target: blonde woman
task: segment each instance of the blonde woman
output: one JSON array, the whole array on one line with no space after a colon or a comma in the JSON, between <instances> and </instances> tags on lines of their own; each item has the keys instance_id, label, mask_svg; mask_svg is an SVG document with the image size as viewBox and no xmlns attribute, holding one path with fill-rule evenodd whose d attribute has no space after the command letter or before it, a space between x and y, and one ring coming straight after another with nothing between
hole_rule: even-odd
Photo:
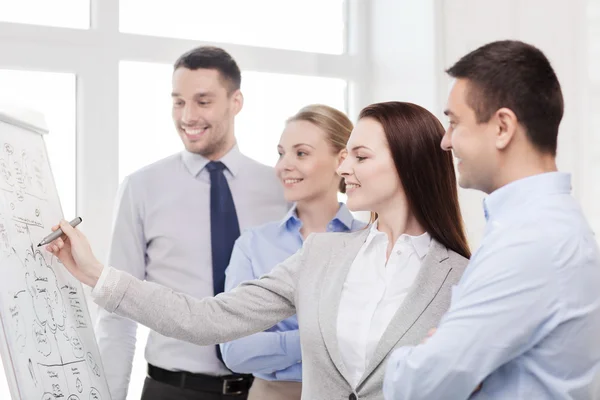
<instances>
[{"instance_id":1,"label":"blonde woman","mask_svg":"<svg viewBox=\"0 0 600 400\"><path fill-rule=\"evenodd\" d=\"M346 155L346 144L353 128L352 122L340 111L325 105L308 105L287 121L277 148L279 156L275 169L283 187L286 200L295 204L283 219L248 230L237 240L226 275L225 291L229 291L243 282L259 278L302 248L303 241L312 233L323 232L348 232L362 228L364 224L355 219L344 204L338 202L338 191L345 193L345 183L336 172ZM232 371L240 373L252 373L255 378L248 396L248 400L299 400L301 396L302 361L297 317L293 316L280 322L268 330L221 345L223 360Z\"/></svg>"}]
</instances>

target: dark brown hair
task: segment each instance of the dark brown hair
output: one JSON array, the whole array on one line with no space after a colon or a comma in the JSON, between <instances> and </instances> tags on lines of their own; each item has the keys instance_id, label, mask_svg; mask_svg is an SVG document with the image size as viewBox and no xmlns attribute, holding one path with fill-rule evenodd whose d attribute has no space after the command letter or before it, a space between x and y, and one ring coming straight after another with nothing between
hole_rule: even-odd
<instances>
[{"instance_id":1,"label":"dark brown hair","mask_svg":"<svg viewBox=\"0 0 600 400\"><path fill-rule=\"evenodd\" d=\"M313 104L304 107L296 114L288 119L287 123L294 121L306 121L311 123L323 130L326 134L326 139L332 148L334 153L337 154L345 148L353 129L353 125L349 118L342 112L330 106L319 104ZM346 188L345 179L341 178L338 188L339 192L346 193Z\"/></svg>"},{"instance_id":2,"label":"dark brown hair","mask_svg":"<svg viewBox=\"0 0 600 400\"><path fill-rule=\"evenodd\" d=\"M239 89L241 85L241 72L236 62L231 55L221 48L212 46L202 46L193 49L180 56L174 64L174 70L181 68L186 68L191 70L204 69L213 69L218 71L223 81L226 85L228 89L228 95Z\"/></svg>"},{"instance_id":3,"label":"dark brown hair","mask_svg":"<svg viewBox=\"0 0 600 400\"><path fill-rule=\"evenodd\" d=\"M534 146L542 152L556 155L558 129L563 115L564 104L560 84L550 62L540 50L528 44L518 41L505 40L489 43L467 54L446 71L451 77L468 80L467 104L474 110L478 123L486 123L498 109L505 107L513 111L521 125L525 128L527 137Z\"/></svg>"},{"instance_id":4,"label":"dark brown hair","mask_svg":"<svg viewBox=\"0 0 600 400\"><path fill-rule=\"evenodd\" d=\"M452 155L441 148L440 144L445 131L439 120L427 110L415 104L402 102L387 102L369 105L360 112L359 119L372 118L382 125L395 165L411 211L419 222L433 239L466 258L470 258L470 251L464 230L463 221L458 200L457 184Z\"/></svg>"}]
</instances>

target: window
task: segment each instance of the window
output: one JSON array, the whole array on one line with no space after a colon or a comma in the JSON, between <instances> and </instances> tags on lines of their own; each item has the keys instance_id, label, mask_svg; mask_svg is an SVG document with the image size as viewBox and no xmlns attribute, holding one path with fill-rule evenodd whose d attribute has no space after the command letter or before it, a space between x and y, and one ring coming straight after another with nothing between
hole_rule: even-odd
<instances>
[{"instance_id":1,"label":"window","mask_svg":"<svg viewBox=\"0 0 600 400\"><path fill-rule=\"evenodd\" d=\"M120 28L121 32L238 44L322 53L339 54L344 53L345 21L345 0L306 0L302 1L258 0L251 1L245 0L174 0L166 1L120 0Z\"/></svg>"},{"instance_id":2,"label":"window","mask_svg":"<svg viewBox=\"0 0 600 400\"><path fill-rule=\"evenodd\" d=\"M346 81L340 79L244 71L242 79L242 90L244 94L244 106L236 120L236 135L240 149L247 155L267 165L274 165L277 160L276 147L286 119L296 113L301 107L313 103L324 103L345 112ZM173 125L170 114L171 104L170 102L172 65L134 62L120 62L119 171L120 182L127 175L144 166L181 150L182 145ZM138 151L143 147L144 151Z\"/></svg>"},{"instance_id":3,"label":"window","mask_svg":"<svg viewBox=\"0 0 600 400\"><path fill-rule=\"evenodd\" d=\"M172 66L168 64L156 64L136 62L121 62L119 68L119 183L126 176L142 167L176 152L182 150L182 145L171 120L171 80Z\"/></svg>"},{"instance_id":4,"label":"window","mask_svg":"<svg viewBox=\"0 0 600 400\"><path fill-rule=\"evenodd\" d=\"M240 149L247 155L265 164L274 166L278 158L276 147L286 119L292 116L302 107L314 103L322 103L346 112L345 100L346 84L344 80L328 78L254 72L244 72L242 82L242 87L245 99L244 107L236 120L236 135Z\"/></svg>"},{"instance_id":5,"label":"window","mask_svg":"<svg viewBox=\"0 0 600 400\"><path fill-rule=\"evenodd\" d=\"M74 74L28 71L0 70L0 103L9 104L16 104L35 109L43 113L50 133L44 137L53 174L65 218L69 220L75 217L76 213L76 80Z\"/></svg>"},{"instance_id":6,"label":"window","mask_svg":"<svg viewBox=\"0 0 600 400\"><path fill-rule=\"evenodd\" d=\"M325 103L346 111L346 83L352 81L356 91L368 98L366 40L359 25L368 26L370 2L341 0L308 0L301 2L270 0L173 0L167 1L114 0L0 0L0 102L33 107L45 113L51 133L45 139L65 217L75 216L76 196L78 211L86 220L84 229L99 260L107 260L116 191L123 176L183 148L171 120L171 66L177 56L195 45L189 40L220 43L236 57L245 70L242 85L246 102L236 124L240 147L245 153L271 166L276 161L276 144L286 119L307 103ZM140 398L146 367L143 351L148 330L140 326L128 398ZM0 366L0 400L10 396ZM353 116L360 100L349 98ZM92 301L87 302L93 319L95 308ZM78 186L76 191L76 168L80 168ZM358 49L350 55L346 48ZM352 37L351 46L345 42Z\"/></svg>"},{"instance_id":7,"label":"window","mask_svg":"<svg viewBox=\"0 0 600 400\"><path fill-rule=\"evenodd\" d=\"M90 0L0 0L0 21L71 28L86 29L90 28Z\"/></svg>"}]
</instances>

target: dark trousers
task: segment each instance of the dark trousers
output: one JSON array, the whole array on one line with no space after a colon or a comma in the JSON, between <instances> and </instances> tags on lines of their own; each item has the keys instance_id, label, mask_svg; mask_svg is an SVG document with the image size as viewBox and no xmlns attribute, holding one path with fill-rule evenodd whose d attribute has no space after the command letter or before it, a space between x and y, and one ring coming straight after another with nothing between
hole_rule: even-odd
<instances>
[{"instance_id":1,"label":"dark trousers","mask_svg":"<svg viewBox=\"0 0 600 400\"><path fill-rule=\"evenodd\" d=\"M180 388L175 386L157 381L151 378L147 377L143 388L141 400L247 400L247 394L239 395L227 395Z\"/></svg>"}]
</instances>

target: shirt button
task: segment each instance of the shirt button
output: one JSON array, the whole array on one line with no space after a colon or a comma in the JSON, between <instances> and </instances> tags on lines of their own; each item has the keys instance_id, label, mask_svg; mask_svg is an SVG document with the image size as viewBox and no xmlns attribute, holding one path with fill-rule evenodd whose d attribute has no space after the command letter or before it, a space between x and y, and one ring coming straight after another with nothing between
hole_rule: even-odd
<instances>
[{"instance_id":1,"label":"shirt button","mask_svg":"<svg viewBox=\"0 0 600 400\"><path fill-rule=\"evenodd\" d=\"M357 400L357 396L353 393L352 392L349 396L349 400Z\"/></svg>"}]
</instances>

